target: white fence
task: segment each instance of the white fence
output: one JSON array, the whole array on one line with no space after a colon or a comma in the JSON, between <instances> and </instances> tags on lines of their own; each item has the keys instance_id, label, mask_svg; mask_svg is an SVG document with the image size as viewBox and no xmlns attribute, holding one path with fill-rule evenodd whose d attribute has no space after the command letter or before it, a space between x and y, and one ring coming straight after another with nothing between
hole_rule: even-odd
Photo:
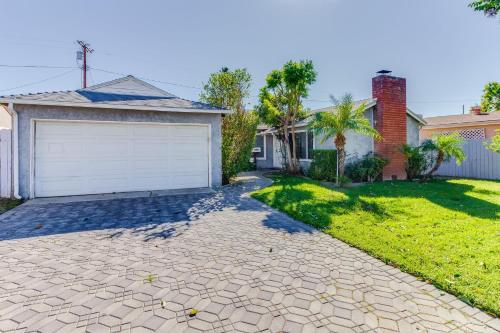
<instances>
[{"instance_id":1,"label":"white fence","mask_svg":"<svg viewBox=\"0 0 500 333\"><path fill-rule=\"evenodd\" d=\"M11 130L9 129L0 128L0 197L11 197L12 191L12 181L11 177L12 173L11 171L12 165L11 160L12 156L11 151Z\"/></svg>"},{"instance_id":2,"label":"white fence","mask_svg":"<svg viewBox=\"0 0 500 333\"><path fill-rule=\"evenodd\" d=\"M446 176L470 178L489 179L500 180L500 153L496 153L485 148L482 141L476 140L468 140L463 143L463 148L467 159L459 166L457 166L454 160L443 163L436 173L437 175Z\"/></svg>"}]
</instances>

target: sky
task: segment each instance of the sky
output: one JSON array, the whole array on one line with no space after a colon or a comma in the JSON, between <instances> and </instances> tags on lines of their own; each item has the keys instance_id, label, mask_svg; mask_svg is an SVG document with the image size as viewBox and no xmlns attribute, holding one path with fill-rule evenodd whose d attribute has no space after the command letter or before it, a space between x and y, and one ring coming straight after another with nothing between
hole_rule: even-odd
<instances>
[{"instance_id":1,"label":"sky","mask_svg":"<svg viewBox=\"0 0 500 333\"><path fill-rule=\"evenodd\" d=\"M266 75L289 60L311 59L319 75L304 105L313 109L330 105L329 96L350 93L357 99L371 98L371 79L379 69L391 69L394 75L407 78L407 105L416 113L430 116L462 113L462 104L467 112L471 106L479 103L483 87L488 81L500 81L500 19L489 18L468 8L468 0L188 0L129 1L125 0L69 0L53 1L0 0L0 9L3 14L0 24L0 95L76 89L81 88L81 72L76 61L77 39L89 42L95 51L89 56L89 84L95 84L132 74L183 98L197 100L202 86L210 74L225 66L231 68L247 68L253 78L252 91L247 107L256 105L258 91L264 84ZM64 68L40 68L6 67L1 65L18 66L30 65L68 67Z\"/></svg>"}]
</instances>

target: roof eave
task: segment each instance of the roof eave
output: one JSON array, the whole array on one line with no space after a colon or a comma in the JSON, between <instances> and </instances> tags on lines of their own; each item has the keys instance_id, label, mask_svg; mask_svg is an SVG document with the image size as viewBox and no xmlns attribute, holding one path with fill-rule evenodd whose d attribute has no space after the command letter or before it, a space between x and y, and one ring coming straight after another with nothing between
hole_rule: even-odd
<instances>
[{"instance_id":1,"label":"roof eave","mask_svg":"<svg viewBox=\"0 0 500 333\"><path fill-rule=\"evenodd\" d=\"M9 99L0 99L0 103L4 103L7 104L11 103L21 105L36 105L49 106L72 107L92 108L107 109L137 110L146 111L180 112L185 113L197 113L220 114L229 114L234 113L230 110L224 109L197 109L175 108L158 107L148 106L137 106L129 105L109 104L85 103L75 103L55 102L35 100Z\"/></svg>"}]
</instances>

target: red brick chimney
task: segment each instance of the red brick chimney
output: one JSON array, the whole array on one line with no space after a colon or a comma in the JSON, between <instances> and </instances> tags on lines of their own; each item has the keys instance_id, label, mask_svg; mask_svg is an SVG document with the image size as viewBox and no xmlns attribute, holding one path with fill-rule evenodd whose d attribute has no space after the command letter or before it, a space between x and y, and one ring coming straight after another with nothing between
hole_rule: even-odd
<instances>
[{"instance_id":1,"label":"red brick chimney","mask_svg":"<svg viewBox=\"0 0 500 333\"><path fill-rule=\"evenodd\" d=\"M470 114L479 115L481 114L481 107L479 106L472 106L470 109Z\"/></svg>"},{"instance_id":2,"label":"red brick chimney","mask_svg":"<svg viewBox=\"0 0 500 333\"><path fill-rule=\"evenodd\" d=\"M377 104L375 110L374 117L375 127L384 139L375 141L375 153L383 157L387 158L389 162L384 169L382 175L384 180L397 179L406 179L405 164L405 159L401 151L401 146L406 143L407 136L406 119L406 79L388 75L389 71L380 71L386 73L377 76L372 79L372 96L377 99Z\"/></svg>"}]
</instances>

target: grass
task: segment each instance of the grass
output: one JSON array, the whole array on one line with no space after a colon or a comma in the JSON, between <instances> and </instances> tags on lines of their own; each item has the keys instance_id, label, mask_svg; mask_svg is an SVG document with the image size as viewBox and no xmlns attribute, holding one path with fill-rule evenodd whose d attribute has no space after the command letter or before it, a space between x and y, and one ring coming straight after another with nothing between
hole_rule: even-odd
<instances>
[{"instance_id":1,"label":"grass","mask_svg":"<svg viewBox=\"0 0 500 333\"><path fill-rule=\"evenodd\" d=\"M253 197L269 205L375 256L390 264L430 282L442 289L456 295L465 302L478 307L498 317L500 313L500 182L462 179L450 180L437 180L426 183L397 181L369 184L362 186L344 189L333 189L325 187L315 181L303 178L287 176L274 176L274 185L252 193Z\"/></svg>"},{"instance_id":2,"label":"grass","mask_svg":"<svg viewBox=\"0 0 500 333\"><path fill-rule=\"evenodd\" d=\"M22 203L22 200L13 199L1 198L0 199L0 214L2 214L11 209L16 207L17 206Z\"/></svg>"}]
</instances>

